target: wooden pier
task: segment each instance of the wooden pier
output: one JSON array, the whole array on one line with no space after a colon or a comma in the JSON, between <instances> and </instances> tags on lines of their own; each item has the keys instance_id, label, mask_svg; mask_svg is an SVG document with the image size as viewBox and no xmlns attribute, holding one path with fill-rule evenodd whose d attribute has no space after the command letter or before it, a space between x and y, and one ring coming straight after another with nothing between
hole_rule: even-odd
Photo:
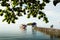
<instances>
[{"instance_id":1,"label":"wooden pier","mask_svg":"<svg viewBox=\"0 0 60 40\"><path fill-rule=\"evenodd\" d=\"M34 26L34 30L39 31L52 36L59 37L60 39L60 30L59 29L47 28L35 27Z\"/></svg>"}]
</instances>

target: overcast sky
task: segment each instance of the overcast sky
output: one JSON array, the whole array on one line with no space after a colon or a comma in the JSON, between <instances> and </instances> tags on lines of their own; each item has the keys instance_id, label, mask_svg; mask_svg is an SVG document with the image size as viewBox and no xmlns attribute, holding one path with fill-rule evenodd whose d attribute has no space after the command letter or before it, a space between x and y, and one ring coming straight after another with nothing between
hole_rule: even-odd
<instances>
[{"instance_id":1,"label":"overcast sky","mask_svg":"<svg viewBox=\"0 0 60 40\"><path fill-rule=\"evenodd\" d=\"M0 32L9 31L15 30L15 31L19 30L20 23L21 24L26 24L30 22L36 22L38 27L51 27L49 26L53 24L54 26L54 28L56 28L60 29L60 3L58 3L55 7L51 1L48 5L47 3L47 5L43 11L44 11L47 16L49 20L49 23L46 24L46 23L42 21L44 20L40 19L40 20L36 18L33 18L27 19L26 16L20 17L19 18L16 22L15 24L10 23L12 24L7 24L6 22L2 22L3 17L0 16ZM0 8L2 8L1 6Z\"/></svg>"}]
</instances>

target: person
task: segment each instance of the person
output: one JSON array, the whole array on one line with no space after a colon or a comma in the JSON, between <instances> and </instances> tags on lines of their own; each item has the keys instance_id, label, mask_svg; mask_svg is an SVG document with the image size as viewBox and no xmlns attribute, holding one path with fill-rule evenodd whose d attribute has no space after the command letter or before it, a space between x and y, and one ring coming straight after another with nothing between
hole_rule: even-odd
<instances>
[{"instance_id":1,"label":"person","mask_svg":"<svg viewBox=\"0 0 60 40\"><path fill-rule=\"evenodd\" d=\"M53 28L53 25L51 25L51 28Z\"/></svg>"},{"instance_id":2,"label":"person","mask_svg":"<svg viewBox=\"0 0 60 40\"><path fill-rule=\"evenodd\" d=\"M36 23L34 21L32 24L32 27L36 27Z\"/></svg>"},{"instance_id":3,"label":"person","mask_svg":"<svg viewBox=\"0 0 60 40\"><path fill-rule=\"evenodd\" d=\"M26 30L26 25L22 25L24 30L25 28Z\"/></svg>"},{"instance_id":4,"label":"person","mask_svg":"<svg viewBox=\"0 0 60 40\"><path fill-rule=\"evenodd\" d=\"M25 30L27 26L25 24L21 24L20 29L21 29Z\"/></svg>"}]
</instances>

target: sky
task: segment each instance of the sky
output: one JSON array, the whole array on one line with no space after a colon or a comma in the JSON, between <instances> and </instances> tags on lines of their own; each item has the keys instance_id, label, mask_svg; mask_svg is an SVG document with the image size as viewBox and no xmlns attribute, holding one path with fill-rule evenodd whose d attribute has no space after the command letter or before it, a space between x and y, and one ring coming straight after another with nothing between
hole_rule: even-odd
<instances>
[{"instance_id":1,"label":"sky","mask_svg":"<svg viewBox=\"0 0 60 40\"><path fill-rule=\"evenodd\" d=\"M51 1L50 3L48 3L43 11L46 15L48 17L49 23L46 24L41 18L40 20L37 18L32 18L32 17L28 19L27 20L27 16L26 15L21 17L19 17L19 18L16 22L15 24L10 23L12 24L7 24L7 22L2 22L2 19L5 18L0 16L0 32L5 32L5 31L9 32L7 31L11 32L12 30L15 31L19 30L19 26L22 24L26 24L30 22L36 22L38 27L42 27L49 28L53 23L54 27L54 28L59 29L60 29L60 17L59 19L60 15L60 3L58 3L55 7ZM0 5L0 9L1 8L3 9L5 8L2 8Z\"/></svg>"}]
</instances>

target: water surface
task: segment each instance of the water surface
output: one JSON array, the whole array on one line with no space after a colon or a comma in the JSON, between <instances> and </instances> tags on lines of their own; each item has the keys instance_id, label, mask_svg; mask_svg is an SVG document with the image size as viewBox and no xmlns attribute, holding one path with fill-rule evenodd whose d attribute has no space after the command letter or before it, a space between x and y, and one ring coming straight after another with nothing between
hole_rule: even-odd
<instances>
[{"instance_id":1,"label":"water surface","mask_svg":"<svg viewBox=\"0 0 60 40\"><path fill-rule=\"evenodd\" d=\"M8 32L0 32L0 40L60 40L60 38L59 38L52 36L46 34L38 31L33 30L30 28L31 29L23 30L16 31Z\"/></svg>"}]
</instances>

